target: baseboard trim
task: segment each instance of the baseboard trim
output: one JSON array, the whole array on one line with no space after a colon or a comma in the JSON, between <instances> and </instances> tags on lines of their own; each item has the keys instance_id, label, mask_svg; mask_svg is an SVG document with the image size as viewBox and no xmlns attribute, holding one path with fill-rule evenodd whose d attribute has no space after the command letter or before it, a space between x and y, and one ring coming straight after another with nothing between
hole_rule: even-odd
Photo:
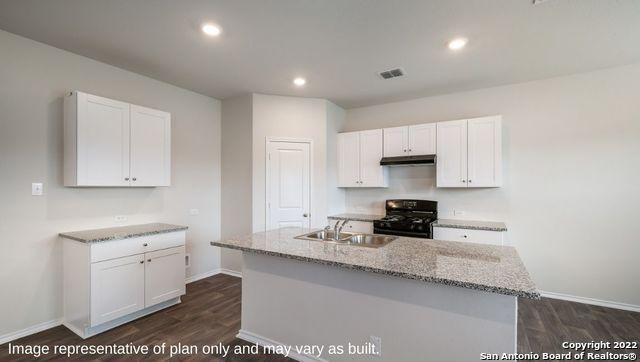
<instances>
[{"instance_id":1,"label":"baseboard trim","mask_svg":"<svg viewBox=\"0 0 640 362\"><path fill-rule=\"evenodd\" d=\"M7 343L20 338L46 330L52 328L62 325L62 318L57 319L41 323L28 327L18 331L5 334L0 336L0 345Z\"/></svg>"},{"instance_id":2,"label":"baseboard trim","mask_svg":"<svg viewBox=\"0 0 640 362\"><path fill-rule=\"evenodd\" d=\"M242 273L238 271L233 270L224 268L221 268L219 272L219 273L228 275L240 278L242 278Z\"/></svg>"},{"instance_id":3,"label":"baseboard trim","mask_svg":"<svg viewBox=\"0 0 640 362\"><path fill-rule=\"evenodd\" d=\"M575 296L559 293L541 291L540 293L542 297L569 301L593 305L636 312L640 312L640 306L636 305L602 300L592 298Z\"/></svg>"},{"instance_id":4,"label":"baseboard trim","mask_svg":"<svg viewBox=\"0 0 640 362\"><path fill-rule=\"evenodd\" d=\"M241 329L236 336L238 338L248 342L257 344L261 346L282 346L286 344L284 344L254 333ZM327 360L310 355L300 354L292 350L288 357L301 362L327 362Z\"/></svg>"},{"instance_id":5,"label":"baseboard trim","mask_svg":"<svg viewBox=\"0 0 640 362\"><path fill-rule=\"evenodd\" d=\"M217 269L209 271L203 273L191 276L186 278L185 280L186 284L188 284L202 279L216 275L220 273L220 269Z\"/></svg>"}]
</instances>

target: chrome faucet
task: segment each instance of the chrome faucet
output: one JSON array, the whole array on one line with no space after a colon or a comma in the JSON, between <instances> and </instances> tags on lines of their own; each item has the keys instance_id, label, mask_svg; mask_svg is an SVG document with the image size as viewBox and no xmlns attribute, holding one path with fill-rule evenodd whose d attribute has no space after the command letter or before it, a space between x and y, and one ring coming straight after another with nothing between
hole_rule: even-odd
<instances>
[{"instance_id":1,"label":"chrome faucet","mask_svg":"<svg viewBox=\"0 0 640 362\"><path fill-rule=\"evenodd\" d=\"M342 230L346 224L350 221L349 219L344 219L346 220L343 220L341 226L340 224L341 220L339 220L335 223L334 228L334 240L337 241L339 240L339 236Z\"/></svg>"}]
</instances>

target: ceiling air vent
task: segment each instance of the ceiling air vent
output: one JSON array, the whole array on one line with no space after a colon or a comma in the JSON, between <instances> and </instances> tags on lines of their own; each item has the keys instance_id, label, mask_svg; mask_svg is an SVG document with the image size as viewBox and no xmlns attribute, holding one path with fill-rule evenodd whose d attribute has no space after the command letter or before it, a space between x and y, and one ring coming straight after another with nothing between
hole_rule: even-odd
<instances>
[{"instance_id":1,"label":"ceiling air vent","mask_svg":"<svg viewBox=\"0 0 640 362\"><path fill-rule=\"evenodd\" d=\"M385 71L380 72L379 75L384 79L389 79L402 76L406 74L405 73L401 68L395 68L397 69L393 69Z\"/></svg>"}]
</instances>

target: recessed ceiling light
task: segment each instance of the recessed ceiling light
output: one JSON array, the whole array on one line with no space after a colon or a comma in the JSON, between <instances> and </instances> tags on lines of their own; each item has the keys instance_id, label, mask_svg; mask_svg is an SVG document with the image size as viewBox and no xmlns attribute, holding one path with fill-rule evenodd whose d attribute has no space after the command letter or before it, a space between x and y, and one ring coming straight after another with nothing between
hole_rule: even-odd
<instances>
[{"instance_id":1,"label":"recessed ceiling light","mask_svg":"<svg viewBox=\"0 0 640 362\"><path fill-rule=\"evenodd\" d=\"M294 84L299 87L304 86L306 83L306 79L301 77L298 77L293 80L293 82Z\"/></svg>"},{"instance_id":2,"label":"recessed ceiling light","mask_svg":"<svg viewBox=\"0 0 640 362\"><path fill-rule=\"evenodd\" d=\"M465 47L468 41L468 39L464 38L458 38L451 40L448 44L449 49L454 50L459 50Z\"/></svg>"},{"instance_id":3,"label":"recessed ceiling light","mask_svg":"<svg viewBox=\"0 0 640 362\"><path fill-rule=\"evenodd\" d=\"M213 24L207 23L202 25L202 30L206 35L213 36L219 36L221 33L221 28Z\"/></svg>"}]
</instances>

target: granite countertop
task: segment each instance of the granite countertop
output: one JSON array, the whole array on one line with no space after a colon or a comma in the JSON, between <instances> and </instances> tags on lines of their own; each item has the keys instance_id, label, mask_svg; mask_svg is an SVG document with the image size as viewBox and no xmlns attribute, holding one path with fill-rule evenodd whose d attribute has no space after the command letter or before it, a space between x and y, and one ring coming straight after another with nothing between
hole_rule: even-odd
<instances>
[{"instance_id":1,"label":"granite countertop","mask_svg":"<svg viewBox=\"0 0 640 362\"><path fill-rule=\"evenodd\" d=\"M340 220L344 220L348 219L354 221L372 222L382 218L386 215L363 214L353 213L344 213L330 216L328 216L328 219Z\"/></svg>"},{"instance_id":2,"label":"granite countertop","mask_svg":"<svg viewBox=\"0 0 640 362\"><path fill-rule=\"evenodd\" d=\"M107 228L60 233L59 236L78 241L87 243L91 243L145 236L171 232L185 230L189 228L186 226L176 225L161 223L148 223L150 224L131 225L127 226Z\"/></svg>"},{"instance_id":3,"label":"granite countertop","mask_svg":"<svg viewBox=\"0 0 640 362\"><path fill-rule=\"evenodd\" d=\"M472 220L443 219L442 219L439 219L431 224L434 227L442 227L464 229L478 230L497 231L502 232L507 230L505 223L501 222L476 221Z\"/></svg>"},{"instance_id":4,"label":"granite countertop","mask_svg":"<svg viewBox=\"0 0 640 362\"><path fill-rule=\"evenodd\" d=\"M357 246L316 241L295 239L296 236L312 231L308 229L288 227L210 243L215 246L280 257L411 279L534 299L539 299L540 295L529 275L517 252L513 247L401 237L381 248L369 248Z\"/></svg>"}]
</instances>

